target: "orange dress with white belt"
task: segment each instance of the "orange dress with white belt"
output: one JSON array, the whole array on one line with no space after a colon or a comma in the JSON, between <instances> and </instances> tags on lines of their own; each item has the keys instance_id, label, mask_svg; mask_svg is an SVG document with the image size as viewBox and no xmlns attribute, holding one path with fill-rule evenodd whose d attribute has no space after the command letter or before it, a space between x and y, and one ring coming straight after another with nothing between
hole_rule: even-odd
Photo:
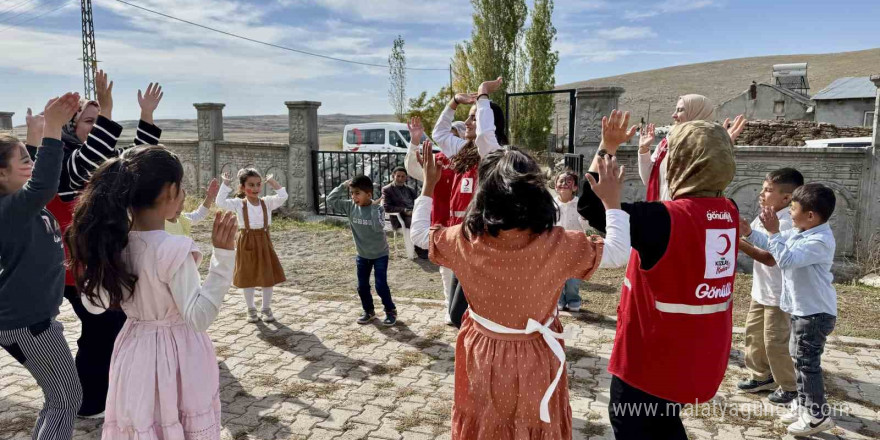
<instances>
[{"instance_id":1,"label":"orange dress with white belt","mask_svg":"<svg viewBox=\"0 0 880 440\"><path fill-rule=\"evenodd\" d=\"M416 200L413 221L413 242L429 248L431 261L454 270L467 293L470 309L464 316L456 345L454 403L452 417L452 438L474 440L571 439L572 416L569 401L563 344L564 332L556 314L556 304L563 285L570 278L587 279L600 267L625 265L629 249L628 215L620 210L608 210L608 233L605 240L558 227L539 235L523 230L505 230L495 237L486 234L468 239L463 236L461 226L431 228L429 234L431 198L423 196Z\"/></svg>"}]
</instances>

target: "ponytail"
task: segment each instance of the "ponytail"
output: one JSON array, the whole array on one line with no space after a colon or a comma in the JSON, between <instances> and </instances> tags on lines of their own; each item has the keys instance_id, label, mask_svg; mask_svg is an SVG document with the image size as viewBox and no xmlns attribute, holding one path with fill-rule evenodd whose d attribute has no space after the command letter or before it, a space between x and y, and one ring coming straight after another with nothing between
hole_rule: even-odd
<instances>
[{"instance_id":1,"label":"ponytail","mask_svg":"<svg viewBox=\"0 0 880 440\"><path fill-rule=\"evenodd\" d=\"M128 244L133 215L137 209L151 207L167 184L176 184L179 191L183 173L182 165L174 154L159 145L132 150L125 158L115 158L106 162L97 169L78 201L71 226L65 233L65 240L70 256L70 267L75 277L76 287L93 305L117 309L132 294L138 277L128 269L123 253ZM105 291L109 299L109 305L100 303L100 290Z\"/></svg>"}]
</instances>

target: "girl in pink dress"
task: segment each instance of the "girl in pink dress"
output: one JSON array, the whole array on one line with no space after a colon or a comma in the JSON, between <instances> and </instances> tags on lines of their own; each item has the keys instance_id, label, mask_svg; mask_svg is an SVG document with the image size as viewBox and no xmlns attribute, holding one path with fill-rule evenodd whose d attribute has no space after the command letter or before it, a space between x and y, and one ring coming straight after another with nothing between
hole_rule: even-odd
<instances>
[{"instance_id":1,"label":"girl in pink dress","mask_svg":"<svg viewBox=\"0 0 880 440\"><path fill-rule=\"evenodd\" d=\"M220 438L219 370L212 343L206 331L217 315L224 296L230 288L234 259L234 239L237 226L233 213L215 217L212 238L214 249L208 276L201 286L198 268L202 255L190 238L165 233L165 220L175 214L186 194L181 185L183 169L177 157L162 146L151 146L129 152L125 157L112 159L97 169L76 208L71 228L65 233L77 286L90 313L98 313L106 309L122 309L128 318L115 343L111 361L110 380L102 439L198 440Z\"/></svg>"}]
</instances>

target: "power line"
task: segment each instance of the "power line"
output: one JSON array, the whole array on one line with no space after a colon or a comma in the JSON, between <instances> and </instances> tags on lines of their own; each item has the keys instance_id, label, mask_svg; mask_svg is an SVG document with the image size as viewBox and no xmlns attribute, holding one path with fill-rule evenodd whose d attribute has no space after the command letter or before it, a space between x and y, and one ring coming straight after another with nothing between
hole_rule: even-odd
<instances>
[{"instance_id":1,"label":"power line","mask_svg":"<svg viewBox=\"0 0 880 440\"><path fill-rule=\"evenodd\" d=\"M262 41L218 29L176 17L153 10L122 0L114 0L120 3L157 15L173 20L236 38L242 39L250 42L288 51L299 53L305 55L336 61L341 62L372 67L389 68L389 64L379 64L362 62L334 57L306 51ZM407 67L406 70L431 71L447 71L449 68L423 68Z\"/></svg>"},{"instance_id":2,"label":"power line","mask_svg":"<svg viewBox=\"0 0 880 440\"><path fill-rule=\"evenodd\" d=\"M0 11L0 14L5 14L20 7L24 5L32 2L36 0L26 0L10 7L2 11Z\"/></svg>"},{"instance_id":3,"label":"power line","mask_svg":"<svg viewBox=\"0 0 880 440\"><path fill-rule=\"evenodd\" d=\"M37 5L23 11L17 13L13 15L10 15L0 21L0 23L7 22L27 13L31 12L40 7L38 3ZM20 6L31 2L25 2L24 3L20 3L16 6ZM6 12L10 11L16 8L11 8Z\"/></svg>"},{"instance_id":4,"label":"power line","mask_svg":"<svg viewBox=\"0 0 880 440\"><path fill-rule=\"evenodd\" d=\"M10 25L0 30L0 34L20 25L31 22L44 16L59 10L70 5L74 0L69 0L64 2L58 6L50 10L26 20L16 23Z\"/></svg>"}]
</instances>

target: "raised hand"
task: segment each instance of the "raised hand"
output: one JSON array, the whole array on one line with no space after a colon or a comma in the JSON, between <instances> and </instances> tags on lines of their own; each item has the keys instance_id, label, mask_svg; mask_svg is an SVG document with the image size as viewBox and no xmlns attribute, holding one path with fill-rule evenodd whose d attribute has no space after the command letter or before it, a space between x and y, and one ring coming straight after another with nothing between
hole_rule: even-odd
<instances>
[{"instance_id":1,"label":"raised hand","mask_svg":"<svg viewBox=\"0 0 880 440\"><path fill-rule=\"evenodd\" d=\"M164 95L161 85L157 83L150 83L144 94L139 88L138 93L138 102L141 109L141 119L153 125L153 115L161 100Z\"/></svg>"},{"instance_id":2,"label":"raised hand","mask_svg":"<svg viewBox=\"0 0 880 440\"><path fill-rule=\"evenodd\" d=\"M768 206L763 208L762 208L760 216L761 221L768 233L772 234L776 234L780 232L780 223L775 211L772 207Z\"/></svg>"},{"instance_id":3,"label":"raised hand","mask_svg":"<svg viewBox=\"0 0 880 440\"><path fill-rule=\"evenodd\" d=\"M440 179L441 173L441 169L435 158L432 147L432 142L429 140L423 144L422 149L419 155L419 162L422 166L424 171L424 181L422 195L432 196L434 187Z\"/></svg>"},{"instance_id":4,"label":"raised hand","mask_svg":"<svg viewBox=\"0 0 880 440\"><path fill-rule=\"evenodd\" d=\"M214 248L229 250L234 250L235 244L235 237L237 230L236 216L233 212L229 211L224 214L217 212L214 220L212 234L212 243Z\"/></svg>"},{"instance_id":5,"label":"raised hand","mask_svg":"<svg viewBox=\"0 0 880 440\"><path fill-rule=\"evenodd\" d=\"M489 94L493 93L498 90L499 90L501 86L503 81L502 77L498 77L496 80L483 82L479 87L478 91L478 95Z\"/></svg>"},{"instance_id":6,"label":"raised hand","mask_svg":"<svg viewBox=\"0 0 880 440\"><path fill-rule=\"evenodd\" d=\"M472 93L459 93L455 95L454 99L457 104L471 105L475 103L477 95Z\"/></svg>"},{"instance_id":7,"label":"raised hand","mask_svg":"<svg viewBox=\"0 0 880 440\"><path fill-rule=\"evenodd\" d=\"M219 191L219 184L216 178L210 180L203 203L204 208L210 208L213 204Z\"/></svg>"},{"instance_id":8,"label":"raised hand","mask_svg":"<svg viewBox=\"0 0 880 440\"><path fill-rule=\"evenodd\" d=\"M222 179L224 185L229 186L230 186L232 179L229 172L227 171L221 175L221 179Z\"/></svg>"},{"instance_id":9,"label":"raised hand","mask_svg":"<svg viewBox=\"0 0 880 440\"><path fill-rule=\"evenodd\" d=\"M384 195L378 199L373 200L372 203L374 205L382 205L380 204L384 203Z\"/></svg>"},{"instance_id":10,"label":"raised hand","mask_svg":"<svg viewBox=\"0 0 880 440\"><path fill-rule=\"evenodd\" d=\"M43 132L43 137L61 140L61 135L62 127L69 122L78 110L80 97L78 93L72 92L68 92L60 97L49 100L45 108L43 113L45 120Z\"/></svg>"},{"instance_id":11,"label":"raised hand","mask_svg":"<svg viewBox=\"0 0 880 440\"><path fill-rule=\"evenodd\" d=\"M729 118L726 118L723 125L727 131L732 141L734 144L739 135L744 131L745 127L747 121L743 114L739 114L734 120L732 125Z\"/></svg>"},{"instance_id":12,"label":"raised hand","mask_svg":"<svg viewBox=\"0 0 880 440\"><path fill-rule=\"evenodd\" d=\"M108 76L103 70L99 70L95 78L96 97L100 106L100 115L112 120L113 99L112 95L113 81L108 81Z\"/></svg>"},{"instance_id":13,"label":"raised hand","mask_svg":"<svg viewBox=\"0 0 880 440\"><path fill-rule=\"evenodd\" d=\"M41 146L45 121L44 115L42 113L35 115L32 114L32 109L28 107L26 115L27 134L26 139L26 144L33 146Z\"/></svg>"},{"instance_id":14,"label":"raised hand","mask_svg":"<svg viewBox=\"0 0 880 440\"><path fill-rule=\"evenodd\" d=\"M630 140L634 135L637 129L636 125L628 128L630 117L630 113L617 110L613 110L610 117L603 116L602 121L602 139L600 149L611 155L615 154L620 145Z\"/></svg>"},{"instance_id":15,"label":"raised hand","mask_svg":"<svg viewBox=\"0 0 880 440\"><path fill-rule=\"evenodd\" d=\"M599 178L598 183L591 174L587 173L585 176L593 191L602 201L606 209L620 209L621 205L620 203L622 190L624 182L625 167L619 166L616 156L607 156L598 158L598 170Z\"/></svg>"},{"instance_id":16,"label":"raised hand","mask_svg":"<svg viewBox=\"0 0 880 440\"><path fill-rule=\"evenodd\" d=\"M274 175L273 174L269 174L266 179L266 183L270 185L276 191L282 188L282 186L274 179Z\"/></svg>"},{"instance_id":17,"label":"raised hand","mask_svg":"<svg viewBox=\"0 0 880 440\"><path fill-rule=\"evenodd\" d=\"M647 124L641 131L639 141L639 153L644 154L649 152L655 138L655 124Z\"/></svg>"},{"instance_id":18,"label":"raised hand","mask_svg":"<svg viewBox=\"0 0 880 440\"><path fill-rule=\"evenodd\" d=\"M739 224L740 234L741 237L747 237L751 235L752 231L752 229L749 223L746 219L741 217L739 220Z\"/></svg>"},{"instance_id":19,"label":"raised hand","mask_svg":"<svg viewBox=\"0 0 880 440\"><path fill-rule=\"evenodd\" d=\"M414 145L419 145L423 136L424 136L425 131L420 117L414 115L407 124L407 126L410 132L411 139L410 143Z\"/></svg>"}]
</instances>

